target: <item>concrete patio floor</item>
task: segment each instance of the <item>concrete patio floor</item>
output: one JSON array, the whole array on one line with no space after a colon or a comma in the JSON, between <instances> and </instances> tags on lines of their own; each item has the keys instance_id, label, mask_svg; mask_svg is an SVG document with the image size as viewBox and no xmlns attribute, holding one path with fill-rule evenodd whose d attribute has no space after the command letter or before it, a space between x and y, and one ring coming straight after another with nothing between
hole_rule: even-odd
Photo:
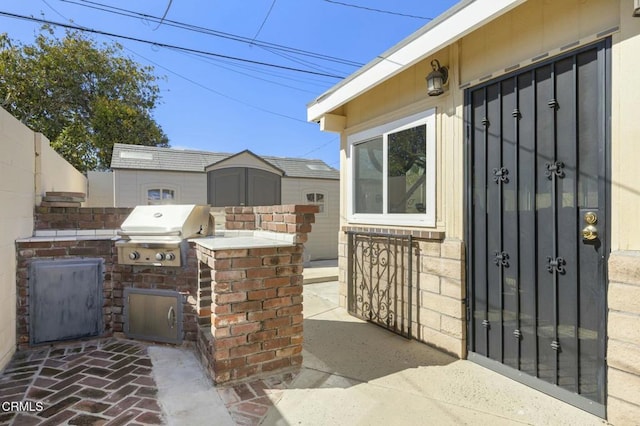
<instances>
[{"instance_id":1,"label":"concrete patio floor","mask_svg":"<svg viewBox=\"0 0 640 426\"><path fill-rule=\"evenodd\" d=\"M263 425L411 425L422 424L445 425L507 425L520 424L543 425L602 425L608 422L468 361L459 360L423 344L405 339L373 325L349 316L344 309L337 307L337 281L304 286L305 337L303 367L264 418Z\"/></svg>"},{"instance_id":2,"label":"concrete patio floor","mask_svg":"<svg viewBox=\"0 0 640 426\"><path fill-rule=\"evenodd\" d=\"M87 425L148 424L189 425L414 425L418 424L451 425L603 425L605 421L468 361L459 360L423 344L408 340L350 316L337 305L337 281L304 285L305 338L302 369L230 386L213 386L190 348L147 344L125 340L113 339L74 343L18 353L11 364L0 377L0 401L27 400L44 402L44 411L37 413L5 413L0 416L0 424L83 424Z\"/></svg>"}]
</instances>

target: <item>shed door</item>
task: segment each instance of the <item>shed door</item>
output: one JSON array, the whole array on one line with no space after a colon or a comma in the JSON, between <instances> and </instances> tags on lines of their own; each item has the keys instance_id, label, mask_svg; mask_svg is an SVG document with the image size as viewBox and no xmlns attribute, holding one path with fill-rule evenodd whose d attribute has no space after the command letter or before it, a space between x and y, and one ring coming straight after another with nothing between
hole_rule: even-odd
<instances>
[{"instance_id":1,"label":"shed door","mask_svg":"<svg viewBox=\"0 0 640 426\"><path fill-rule=\"evenodd\" d=\"M224 169L216 170L208 173L208 204L221 207L230 206L237 206L244 205L246 198L246 177L244 168L226 168Z\"/></svg>"},{"instance_id":2,"label":"shed door","mask_svg":"<svg viewBox=\"0 0 640 426\"><path fill-rule=\"evenodd\" d=\"M605 368L606 260L608 252L606 184L608 95L606 43L601 43L540 66L467 90L467 105L469 132L470 188L469 231L470 247L469 272L470 305L469 326L470 358L596 414L604 415L605 391Z\"/></svg>"},{"instance_id":3,"label":"shed door","mask_svg":"<svg viewBox=\"0 0 640 426\"><path fill-rule=\"evenodd\" d=\"M281 193L280 176L276 174L257 169L247 169L247 196L246 205L256 206L269 205L279 205L281 202Z\"/></svg>"},{"instance_id":4,"label":"shed door","mask_svg":"<svg viewBox=\"0 0 640 426\"><path fill-rule=\"evenodd\" d=\"M221 169L208 172L208 203L215 207L238 206L277 205L281 203L281 179L280 175L258 169L237 167Z\"/></svg>"}]
</instances>

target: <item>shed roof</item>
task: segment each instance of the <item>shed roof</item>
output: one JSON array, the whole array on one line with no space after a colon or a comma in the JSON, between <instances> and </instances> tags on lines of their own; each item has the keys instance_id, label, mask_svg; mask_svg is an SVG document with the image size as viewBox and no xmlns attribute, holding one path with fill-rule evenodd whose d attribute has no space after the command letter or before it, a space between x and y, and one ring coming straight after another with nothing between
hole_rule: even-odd
<instances>
[{"instance_id":1,"label":"shed roof","mask_svg":"<svg viewBox=\"0 0 640 426\"><path fill-rule=\"evenodd\" d=\"M206 167L236 155L237 154L190 150L185 150L137 145L122 144L116 143L113 149L111 164L112 169L160 170L169 171L198 172L204 173ZM317 159L294 158L284 157L258 156L263 160L284 172L286 177L328 179L339 179L339 171L327 165L324 161Z\"/></svg>"},{"instance_id":2,"label":"shed roof","mask_svg":"<svg viewBox=\"0 0 640 426\"><path fill-rule=\"evenodd\" d=\"M329 113L385 81L458 40L475 30L525 2L527 0L462 0L450 9L427 24L334 86L307 105L307 120L312 121L318 121L325 115Z\"/></svg>"}]
</instances>

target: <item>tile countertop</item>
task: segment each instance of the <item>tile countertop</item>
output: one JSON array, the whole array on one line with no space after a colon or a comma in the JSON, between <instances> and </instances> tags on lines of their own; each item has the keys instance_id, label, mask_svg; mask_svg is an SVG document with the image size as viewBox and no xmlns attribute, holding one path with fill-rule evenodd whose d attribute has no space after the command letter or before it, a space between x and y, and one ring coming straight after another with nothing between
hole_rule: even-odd
<instances>
[{"instance_id":1,"label":"tile countertop","mask_svg":"<svg viewBox=\"0 0 640 426\"><path fill-rule=\"evenodd\" d=\"M226 230L221 232L217 230L214 236L190 239L188 240L209 250L226 250L275 247L286 247L295 245L295 235L291 234L279 233L267 231L232 231Z\"/></svg>"},{"instance_id":2,"label":"tile countertop","mask_svg":"<svg viewBox=\"0 0 640 426\"><path fill-rule=\"evenodd\" d=\"M34 232L34 236L25 238L17 239L16 242L28 242L51 241L67 241L90 240L116 240L120 238L117 233L119 231L115 229L97 230L37 230Z\"/></svg>"}]
</instances>

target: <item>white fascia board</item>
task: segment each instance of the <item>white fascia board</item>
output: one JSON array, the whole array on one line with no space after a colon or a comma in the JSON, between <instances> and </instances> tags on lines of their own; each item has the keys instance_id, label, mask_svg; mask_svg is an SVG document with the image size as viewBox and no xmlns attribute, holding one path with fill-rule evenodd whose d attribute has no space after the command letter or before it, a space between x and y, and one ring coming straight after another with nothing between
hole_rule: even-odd
<instances>
[{"instance_id":1,"label":"white fascia board","mask_svg":"<svg viewBox=\"0 0 640 426\"><path fill-rule=\"evenodd\" d=\"M456 41L480 27L502 15L526 1L526 0L474 0L461 2L443 15L425 26L367 65L330 89L307 106L307 121L317 121L323 116L407 68Z\"/></svg>"}]
</instances>

